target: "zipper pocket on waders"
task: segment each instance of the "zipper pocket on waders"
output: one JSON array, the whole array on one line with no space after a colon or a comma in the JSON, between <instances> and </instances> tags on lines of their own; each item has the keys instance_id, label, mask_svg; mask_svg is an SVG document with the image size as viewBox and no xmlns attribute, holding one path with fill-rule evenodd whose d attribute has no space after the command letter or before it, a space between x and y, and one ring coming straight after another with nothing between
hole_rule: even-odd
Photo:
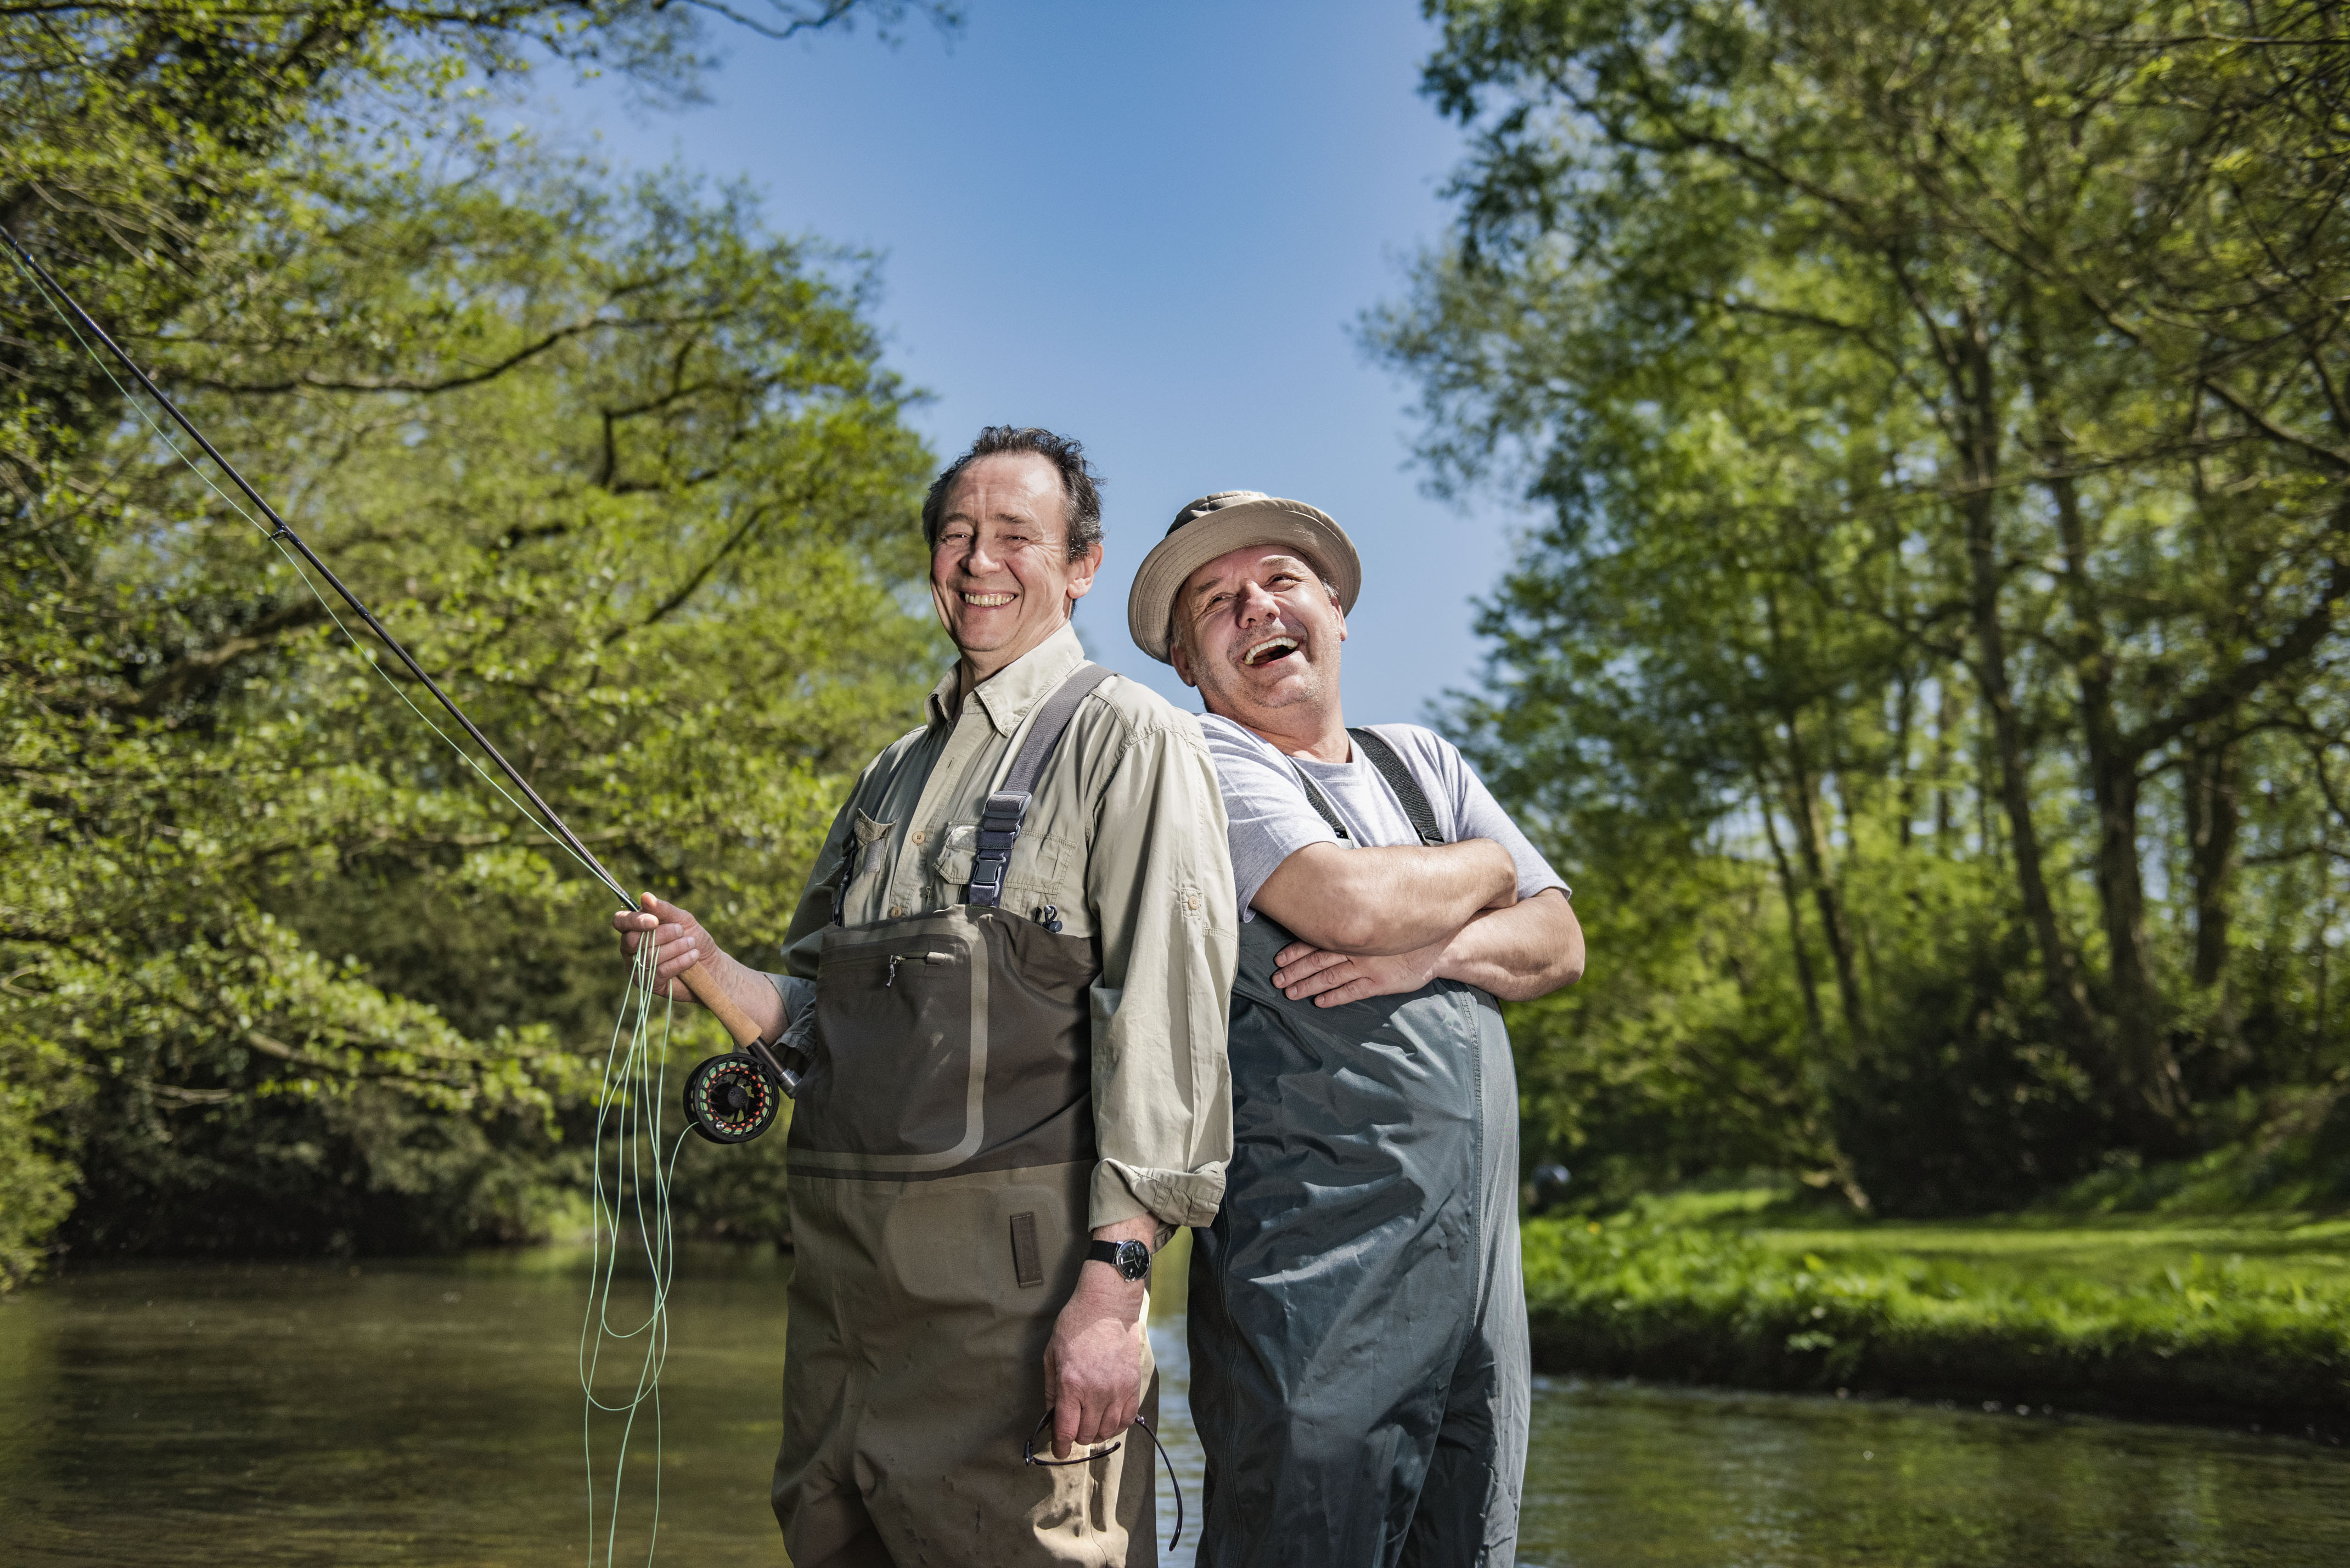
<instances>
[{"instance_id":1,"label":"zipper pocket on waders","mask_svg":"<svg viewBox=\"0 0 2350 1568\"><path fill-rule=\"evenodd\" d=\"M827 1069L825 1080L795 1106L792 1139L795 1160L809 1169L909 1174L950 1168L977 1153L983 1135L986 1045L984 958L951 933L917 929L877 931L863 943L836 928L819 963L816 1007Z\"/></svg>"},{"instance_id":2,"label":"zipper pocket on waders","mask_svg":"<svg viewBox=\"0 0 2350 1568\"><path fill-rule=\"evenodd\" d=\"M906 964L931 965L952 961L953 955L926 952L893 953L888 956L883 987L887 989L895 987L900 966Z\"/></svg>"}]
</instances>

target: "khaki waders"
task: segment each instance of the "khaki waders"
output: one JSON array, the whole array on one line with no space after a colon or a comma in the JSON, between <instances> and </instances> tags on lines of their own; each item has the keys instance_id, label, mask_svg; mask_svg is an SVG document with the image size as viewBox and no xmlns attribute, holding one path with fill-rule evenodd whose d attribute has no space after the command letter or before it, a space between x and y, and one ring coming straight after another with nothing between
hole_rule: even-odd
<instances>
[{"instance_id":1,"label":"khaki waders","mask_svg":"<svg viewBox=\"0 0 2350 1568\"><path fill-rule=\"evenodd\" d=\"M1076 1286L1088 1240L1088 1189L1097 1157L1090 1095L1094 943L998 907L1000 877L1035 781L1081 700L1109 672L1088 663L1045 701L985 815L968 904L868 925L826 929L815 992L816 1064L798 1094L789 1136L789 1204L796 1252L786 1338L784 1429L773 1502L795 1568L1156 1564L1152 1451L1139 1432L1091 1463L1052 1468L1024 1465L1023 1448L1046 1409L1042 1361L1058 1314ZM1156 1422L1157 1384L1145 1350L1145 1415Z\"/></svg>"}]
</instances>

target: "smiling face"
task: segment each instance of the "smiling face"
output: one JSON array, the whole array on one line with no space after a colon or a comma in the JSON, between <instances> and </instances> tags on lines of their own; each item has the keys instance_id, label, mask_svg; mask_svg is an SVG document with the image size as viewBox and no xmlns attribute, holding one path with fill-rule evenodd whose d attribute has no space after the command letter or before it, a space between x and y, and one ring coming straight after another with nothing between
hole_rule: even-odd
<instances>
[{"instance_id":1,"label":"smiling face","mask_svg":"<svg viewBox=\"0 0 2350 1568\"><path fill-rule=\"evenodd\" d=\"M1310 742L1335 724L1338 711L1340 646L1347 635L1344 616L1315 566L1286 545L1244 545L1196 569L1176 597L1171 657L1179 676L1200 691L1208 709L1262 733Z\"/></svg>"},{"instance_id":2,"label":"smiling face","mask_svg":"<svg viewBox=\"0 0 2350 1568\"><path fill-rule=\"evenodd\" d=\"M931 561L931 581L937 615L963 655L970 685L985 679L1049 639L1066 620L1074 601L1089 591L1103 554L1097 542L1072 561L1067 555L1066 498L1053 462L1033 452L994 454L973 462L958 476L941 514Z\"/></svg>"}]
</instances>

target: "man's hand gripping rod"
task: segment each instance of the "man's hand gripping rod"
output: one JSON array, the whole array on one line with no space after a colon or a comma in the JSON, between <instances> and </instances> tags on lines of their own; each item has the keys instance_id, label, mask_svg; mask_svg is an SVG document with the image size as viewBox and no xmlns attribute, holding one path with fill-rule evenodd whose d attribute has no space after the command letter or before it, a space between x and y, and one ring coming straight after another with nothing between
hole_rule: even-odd
<instances>
[{"instance_id":1,"label":"man's hand gripping rod","mask_svg":"<svg viewBox=\"0 0 2350 1568\"><path fill-rule=\"evenodd\" d=\"M795 1097L812 1063L808 1052L787 1042L788 1018L770 1042L742 1006L730 996L713 971L698 959L676 976L726 1030L738 1048L734 1054L704 1061L689 1075L684 1092L684 1107L690 1125L705 1137L723 1143L744 1142L764 1131L779 1108L753 1077L762 1078L787 1097ZM639 907L652 915L653 895L643 894Z\"/></svg>"},{"instance_id":2,"label":"man's hand gripping rod","mask_svg":"<svg viewBox=\"0 0 2350 1568\"><path fill-rule=\"evenodd\" d=\"M728 995L713 973L702 965L699 958L677 976L702 1006L710 1011L742 1049L748 1051L762 1044L762 1033L745 1011ZM654 914L655 895L647 892L640 897L639 908L649 914Z\"/></svg>"}]
</instances>

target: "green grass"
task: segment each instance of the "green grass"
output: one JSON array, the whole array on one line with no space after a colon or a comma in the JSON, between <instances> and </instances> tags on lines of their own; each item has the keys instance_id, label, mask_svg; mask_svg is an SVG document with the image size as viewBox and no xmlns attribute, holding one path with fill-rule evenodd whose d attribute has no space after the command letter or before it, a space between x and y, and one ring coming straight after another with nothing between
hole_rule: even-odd
<instances>
[{"instance_id":1,"label":"green grass","mask_svg":"<svg viewBox=\"0 0 2350 1568\"><path fill-rule=\"evenodd\" d=\"M2253 1420L2342 1431L2350 1419L2350 1220L2281 1210L2247 1215L2030 1215L1965 1222L1882 1224L1835 1220L1769 1190L1675 1196L1607 1219L1529 1220L1524 1256L1538 1367L1782 1389L1834 1389L2137 1414Z\"/></svg>"},{"instance_id":2,"label":"green grass","mask_svg":"<svg viewBox=\"0 0 2350 1568\"><path fill-rule=\"evenodd\" d=\"M1782 1253L1811 1253L1856 1263L1908 1257L1972 1268L1988 1279L2027 1284L2063 1278L2127 1287L2156 1287L2169 1272L2215 1260L2234 1262L2245 1282L2350 1287L2350 1216L2337 1211L2273 1209L2217 1212L2085 1212L2061 1208L1959 1220L1887 1222L1861 1220L1842 1208L1801 1200L1786 1188L1749 1188L1720 1191L1678 1193L1639 1200L1629 1213L1668 1226L1700 1225L1746 1234Z\"/></svg>"},{"instance_id":3,"label":"green grass","mask_svg":"<svg viewBox=\"0 0 2350 1568\"><path fill-rule=\"evenodd\" d=\"M1990 1226L1980 1222L1872 1226L1865 1229L1758 1228L1747 1233L1774 1251L1793 1256L1809 1252L1845 1262L1919 1259L1971 1270L1981 1278L2025 1286L2077 1280L2127 1289L2157 1289L2171 1273L2221 1261L2242 1284L2350 1291L2350 1221L2332 1220L2252 1226L2174 1219L2166 1223Z\"/></svg>"}]
</instances>

